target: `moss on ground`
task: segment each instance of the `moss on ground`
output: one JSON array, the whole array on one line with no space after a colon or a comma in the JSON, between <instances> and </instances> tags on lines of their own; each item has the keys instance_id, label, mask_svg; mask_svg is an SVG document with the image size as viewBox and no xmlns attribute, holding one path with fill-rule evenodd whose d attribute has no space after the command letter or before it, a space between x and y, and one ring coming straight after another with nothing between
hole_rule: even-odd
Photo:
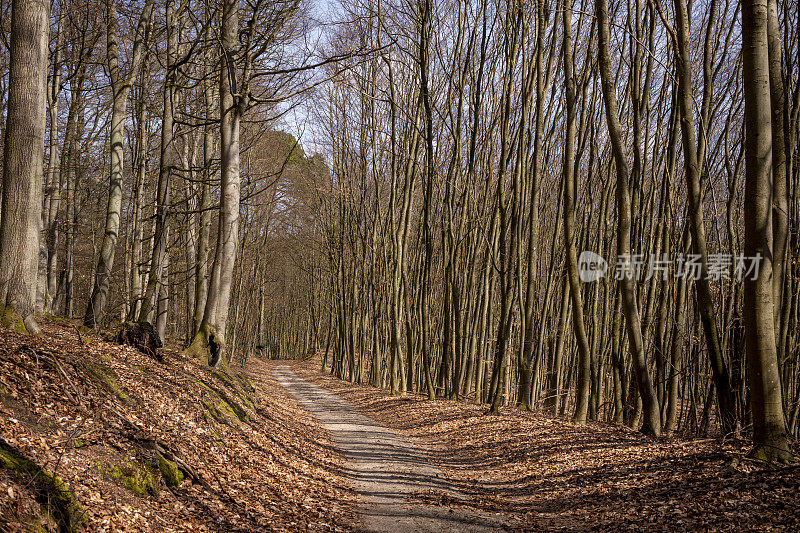
<instances>
[{"instance_id":1,"label":"moss on ground","mask_svg":"<svg viewBox=\"0 0 800 533\"><path fill-rule=\"evenodd\" d=\"M255 403L251 394L255 392L255 388L249 380L237 373L226 371L214 370L211 374L234 390L244 405L249 409L255 411Z\"/></svg>"},{"instance_id":2,"label":"moss on ground","mask_svg":"<svg viewBox=\"0 0 800 533\"><path fill-rule=\"evenodd\" d=\"M95 385L111 393L123 402L127 402L129 398L118 382L119 378L118 374L111 368L105 365L97 364L87 361L83 361L77 365L79 369L83 371Z\"/></svg>"},{"instance_id":3,"label":"moss on ground","mask_svg":"<svg viewBox=\"0 0 800 533\"><path fill-rule=\"evenodd\" d=\"M136 496L144 496L149 495L158 498L160 490L158 479L148 468L132 458L127 458L122 464L109 466L101 469L112 479L124 487Z\"/></svg>"},{"instance_id":4,"label":"moss on ground","mask_svg":"<svg viewBox=\"0 0 800 533\"><path fill-rule=\"evenodd\" d=\"M222 436L217 429L213 415L210 416L209 413L204 413L204 418L208 424L211 430L212 434L216 439L218 441L226 445L226 442Z\"/></svg>"},{"instance_id":5,"label":"moss on ground","mask_svg":"<svg viewBox=\"0 0 800 533\"><path fill-rule=\"evenodd\" d=\"M196 382L203 387L208 392L213 401L203 400L203 404L214 414L213 409L219 413L223 413L232 419L236 419L242 422L246 422L249 416L246 410L222 390L209 384L203 380Z\"/></svg>"},{"instance_id":6,"label":"moss on ground","mask_svg":"<svg viewBox=\"0 0 800 533\"><path fill-rule=\"evenodd\" d=\"M161 472L167 486L172 487L179 487L184 478L184 472L178 467L177 463L166 458L160 453L155 454L158 467Z\"/></svg>"},{"instance_id":7,"label":"moss on ground","mask_svg":"<svg viewBox=\"0 0 800 533\"><path fill-rule=\"evenodd\" d=\"M205 409L209 412L213 419L222 424L230 425L231 419L224 414L216 405L207 399L203 398L201 402Z\"/></svg>"},{"instance_id":8,"label":"moss on ground","mask_svg":"<svg viewBox=\"0 0 800 533\"><path fill-rule=\"evenodd\" d=\"M66 483L57 476L44 470L37 464L21 455L18 451L0 441L0 466L13 472L26 483L30 483L34 488L37 494L37 499L42 507L43 514L50 514L56 521L62 531L71 532L77 530L84 521L84 513L79 501L72 491L67 487Z\"/></svg>"}]
</instances>

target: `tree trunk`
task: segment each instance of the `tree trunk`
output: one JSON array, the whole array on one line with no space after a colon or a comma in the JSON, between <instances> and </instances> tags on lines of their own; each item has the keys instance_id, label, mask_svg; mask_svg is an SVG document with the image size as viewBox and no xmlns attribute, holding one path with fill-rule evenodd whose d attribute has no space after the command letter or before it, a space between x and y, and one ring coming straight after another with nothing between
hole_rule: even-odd
<instances>
[{"instance_id":1,"label":"tree trunk","mask_svg":"<svg viewBox=\"0 0 800 533\"><path fill-rule=\"evenodd\" d=\"M701 192L700 168L701 162L698 156L692 105L692 87L691 66L689 52L689 18L686 0L675 0L677 34L676 53L676 67L678 75L678 100L681 123L685 173L687 184L688 203L694 249L700 257L701 271L696 283L698 302L716 389L721 421L721 429L724 436L735 431L736 424L735 407L732 400L729 375L722 353L708 272L708 255L706 242L704 209ZM715 7L712 2L712 15Z\"/></svg>"},{"instance_id":2,"label":"tree trunk","mask_svg":"<svg viewBox=\"0 0 800 533\"><path fill-rule=\"evenodd\" d=\"M237 0L224 0L222 8L219 94L220 102L221 196L217 248L211 275L211 280L202 323L187 352L206 361L213 366L226 366L230 355L225 353L225 339L227 318L239 237L238 233L240 193L240 159L239 136L241 116L244 105L236 87L236 66L239 24L239 4Z\"/></svg>"},{"instance_id":3,"label":"tree trunk","mask_svg":"<svg viewBox=\"0 0 800 533\"><path fill-rule=\"evenodd\" d=\"M772 131L770 97L767 0L742 0L742 33L743 81L745 100L745 189L744 214L745 226L744 255L751 258L761 257L758 274L747 276L744 282L744 317L753 427L753 456L761 459L788 462L792 459L788 444L783 408L774 326L772 277L773 247L771 200L773 191L771 180L772 160Z\"/></svg>"},{"instance_id":4,"label":"tree trunk","mask_svg":"<svg viewBox=\"0 0 800 533\"><path fill-rule=\"evenodd\" d=\"M596 12L599 28L599 68L601 76L607 123L617 174L617 208L618 214L617 255L619 261L626 257L630 258L631 250L630 238L631 216L630 196L628 182L628 164L626 158L626 150L621 131L609 50L610 36L608 6L607 0L595 0ZM644 421L641 429L643 433L659 437L661 430L660 411L655 391L653 387L644 353L644 349L636 295L636 283L631 272L626 272L619 284L623 300L623 312L625 316L630 350L644 410Z\"/></svg>"},{"instance_id":5,"label":"tree trunk","mask_svg":"<svg viewBox=\"0 0 800 533\"><path fill-rule=\"evenodd\" d=\"M772 154L772 183L773 191L772 214L773 248L773 305L777 347L781 344L780 328L784 274L786 259L788 224L788 199L786 127L786 91L784 87L782 63L782 54L780 37L777 0L767 0L767 30L771 110Z\"/></svg>"},{"instance_id":6,"label":"tree trunk","mask_svg":"<svg viewBox=\"0 0 800 533\"><path fill-rule=\"evenodd\" d=\"M141 66L142 49L153 8L154 0L148 0L143 9L138 23L134 40L130 70L127 76L123 78L120 72L118 53L118 28L116 0L109 0L107 30L107 59L112 91L112 113L109 138L110 142L110 166L109 193L106 214L105 231L102 242L92 291L84 318L84 326L95 328L103 319L114 261L120 226L124 154L123 146L128 94Z\"/></svg>"},{"instance_id":7,"label":"tree trunk","mask_svg":"<svg viewBox=\"0 0 800 533\"><path fill-rule=\"evenodd\" d=\"M163 270L167 260L167 248L170 230L170 178L177 161L177 155L174 144L174 119L176 75L177 74L176 59L178 43L177 15L173 1L168 1L166 9L167 43L166 74L163 92L163 99L160 156L159 175L157 188L155 222L155 233L146 289L137 321L151 323L153 319L152 314L161 299L159 285L164 277Z\"/></svg>"},{"instance_id":8,"label":"tree trunk","mask_svg":"<svg viewBox=\"0 0 800 533\"><path fill-rule=\"evenodd\" d=\"M58 121L59 95L61 88L61 60L64 37L63 23L63 6L59 18L55 53L52 67L53 71L48 99L48 106L50 126L49 145L49 152L45 190L45 197L44 210L42 214L44 230L41 243L47 267L43 271L43 278L40 282L40 289L42 301L41 311L51 313L57 287L58 214L61 196L61 168L59 164L58 141ZM69 140L69 134L65 138L65 146Z\"/></svg>"},{"instance_id":9,"label":"tree trunk","mask_svg":"<svg viewBox=\"0 0 800 533\"><path fill-rule=\"evenodd\" d=\"M566 253L566 267L572 305L572 322L579 353L578 373L576 395L576 403L573 421L579 424L585 423L587 417L591 382L591 354L584 322L583 303L578 275L577 255L575 243L575 201L576 177L575 173L576 97L572 44L571 12L573 6L565 4L562 11L563 27L563 60L565 87L566 127L562 173L564 188L564 229Z\"/></svg>"},{"instance_id":10,"label":"tree trunk","mask_svg":"<svg viewBox=\"0 0 800 533\"><path fill-rule=\"evenodd\" d=\"M48 64L49 2L42 0L13 0L12 7L9 86L3 158L2 210L0 216L0 325L25 333L36 334L40 332L35 316L41 206L41 184L46 102L46 72Z\"/></svg>"}]
</instances>

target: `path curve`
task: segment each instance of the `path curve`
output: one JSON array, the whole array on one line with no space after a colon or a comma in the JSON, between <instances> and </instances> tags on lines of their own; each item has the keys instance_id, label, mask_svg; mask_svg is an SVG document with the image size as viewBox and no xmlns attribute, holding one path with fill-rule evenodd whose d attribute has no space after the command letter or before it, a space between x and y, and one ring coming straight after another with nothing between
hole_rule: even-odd
<instances>
[{"instance_id":1,"label":"path curve","mask_svg":"<svg viewBox=\"0 0 800 533\"><path fill-rule=\"evenodd\" d=\"M442 476L439 471L425 460L425 453L402 436L358 412L350 403L331 392L298 377L289 367L281 366L272 371L274 376L331 434L334 442L347 461L355 482L355 490L362 502L361 515L364 532L441 532L445 531L476 532L498 531L503 526L490 520L468 515L458 510L442 506L430 506L408 500L411 494L429 490L446 493L458 499L457 489Z\"/></svg>"}]
</instances>

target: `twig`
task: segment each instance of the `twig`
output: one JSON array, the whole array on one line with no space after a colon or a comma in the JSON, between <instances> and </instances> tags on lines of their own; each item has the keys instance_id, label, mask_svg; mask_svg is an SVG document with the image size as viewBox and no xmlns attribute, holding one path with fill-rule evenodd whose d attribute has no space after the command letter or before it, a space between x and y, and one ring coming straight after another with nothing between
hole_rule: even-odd
<instances>
[{"instance_id":1,"label":"twig","mask_svg":"<svg viewBox=\"0 0 800 533\"><path fill-rule=\"evenodd\" d=\"M86 344L83 339L81 335L80 331L77 327L73 325L73 328L76 332L81 345L86 346Z\"/></svg>"}]
</instances>

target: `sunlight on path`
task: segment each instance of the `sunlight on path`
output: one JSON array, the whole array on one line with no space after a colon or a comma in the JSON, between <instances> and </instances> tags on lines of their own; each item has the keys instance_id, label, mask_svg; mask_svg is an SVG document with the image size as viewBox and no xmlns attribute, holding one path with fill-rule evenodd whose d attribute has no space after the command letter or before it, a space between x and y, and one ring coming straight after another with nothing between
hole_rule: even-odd
<instances>
[{"instance_id":1,"label":"sunlight on path","mask_svg":"<svg viewBox=\"0 0 800 533\"><path fill-rule=\"evenodd\" d=\"M287 367L279 367L272 374L305 408L309 410L332 435L334 441L348 462L355 490L363 502L363 507L360 511L364 531L377 532L434 532L450 531L469 532L496 531L502 527L485 519L466 515L446 506L429 506L408 500L410 495L427 491L456 496L454 487L441 477L437 469L426 462L424 453L395 432L356 412L353 406L336 395L298 377Z\"/></svg>"}]
</instances>

